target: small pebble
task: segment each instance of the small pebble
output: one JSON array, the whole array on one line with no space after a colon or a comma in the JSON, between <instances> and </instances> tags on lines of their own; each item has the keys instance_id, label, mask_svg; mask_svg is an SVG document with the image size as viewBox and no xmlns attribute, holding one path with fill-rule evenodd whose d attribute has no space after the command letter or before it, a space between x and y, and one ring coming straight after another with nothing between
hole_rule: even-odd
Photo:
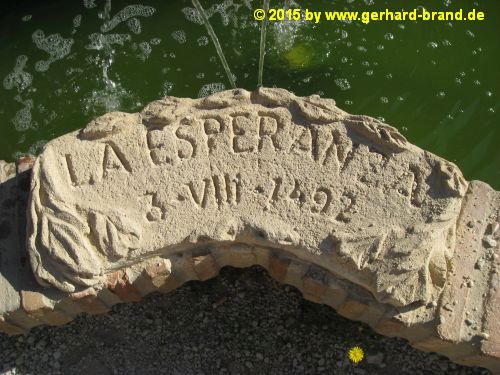
<instances>
[{"instance_id":1,"label":"small pebble","mask_svg":"<svg viewBox=\"0 0 500 375\"><path fill-rule=\"evenodd\" d=\"M487 248L493 248L497 246L497 241L495 240L490 236L487 236L483 238L483 242Z\"/></svg>"}]
</instances>

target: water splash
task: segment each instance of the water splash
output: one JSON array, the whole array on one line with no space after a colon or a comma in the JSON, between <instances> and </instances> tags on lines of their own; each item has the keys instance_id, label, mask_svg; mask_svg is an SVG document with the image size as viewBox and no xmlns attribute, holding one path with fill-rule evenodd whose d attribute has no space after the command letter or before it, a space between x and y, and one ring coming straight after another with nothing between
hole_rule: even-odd
<instances>
[{"instance_id":1,"label":"water splash","mask_svg":"<svg viewBox=\"0 0 500 375\"><path fill-rule=\"evenodd\" d=\"M263 71L264 65L265 49L265 45L267 29L267 25L268 21L266 16L261 25L260 49L259 61L258 82L257 86L262 88L263 84ZM269 0L264 0L263 7L266 15L269 9Z\"/></svg>"},{"instance_id":2,"label":"water splash","mask_svg":"<svg viewBox=\"0 0 500 375\"><path fill-rule=\"evenodd\" d=\"M197 10L214 44L218 55L220 59L232 88L236 88L235 79L230 69L226 59L219 41L208 19L207 15L198 0L192 0L193 4Z\"/></svg>"}]
</instances>

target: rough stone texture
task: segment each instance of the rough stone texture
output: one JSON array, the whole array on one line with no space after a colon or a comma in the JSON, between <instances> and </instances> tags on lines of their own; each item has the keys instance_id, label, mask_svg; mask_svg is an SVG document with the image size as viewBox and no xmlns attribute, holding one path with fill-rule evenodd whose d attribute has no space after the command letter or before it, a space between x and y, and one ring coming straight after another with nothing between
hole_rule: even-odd
<instances>
[{"instance_id":1,"label":"rough stone texture","mask_svg":"<svg viewBox=\"0 0 500 375\"><path fill-rule=\"evenodd\" d=\"M500 370L498 250L500 194L481 182L467 183L456 166L407 142L395 129L372 118L347 114L336 107L334 101L313 96L301 99L281 89L261 89L252 93L242 90L227 91L199 100L170 98L151 103L139 114L110 113L93 121L85 128L49 142L34 165L28 220L28 248L35 277L42 286L26 287L8 278L0 283L2 291L12 285L16 292L0 304L0 328L13 334L39 324L61 324L82 312L103 313L116 303L134 301L153 291L170 291L190 280L206 280L216 275L225 264L243 268L259 263L277 280L298 287L307 299L334 307L341 315L370 324L379 333L407 338L417 348L443 353L456 362ZM21 245L10 249L25 251ZM22 214L12 222L22 222Z\"/></svg>"},{"instance_id":2,"label":"rough stone texture","mask_svg":"<svg viewBox=\"0 0 500 375\"><path fill-rule=\"evenodd\" d=\"M467 185L457 168L452 164L412 146L395 130L371 118L350 115L336 108L333 101L316 97L298 98L283 90L262 90L253 94L241 90L225 92L202 100L168 98L148 105L141 114L111 113L94 121L84 129L59 138L49 143L34 167L29 246L33 268L40 283L71 292L103 283L107 274L159 254L170 255L182 248L194 250L226 243L241 243L286 251L309 263L321 263L325 269L370 291L378 301L403 306L419 301L428 302L436 298L446 280L446 263L453 249L455 223Z\"/></svg>"}]
</instances>

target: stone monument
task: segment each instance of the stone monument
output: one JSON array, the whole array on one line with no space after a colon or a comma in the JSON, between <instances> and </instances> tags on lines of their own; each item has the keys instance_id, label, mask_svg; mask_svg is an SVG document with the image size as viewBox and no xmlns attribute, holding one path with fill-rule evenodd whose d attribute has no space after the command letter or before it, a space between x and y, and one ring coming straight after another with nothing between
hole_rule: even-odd
<instances>
[{"instance_id":1,"label":"stone monument","mask_svg":"<svg viewBox=\"0 0 500 375\"><path fill-rule=\"evenodd\" d=\"M17 179L12 165L0 164L2 204L0 234L0 294L0 329L12 334L21 333L38 324L63 324L82 312L102 313L117 303L138 300L152 291L169 291L189 280L205 280L217 275L221 267L261 265L277 280L298 287L307 299L333 306L341 315L370 324L376 332L407 338L414 347L438 352L461 364L478 365L500 372L499 210L500 194L481 181L466 182L457 166L407 142L397 130L371 117L349 114L337 108L333 100L314 96L300 98L283 89L262 88L252 93L244 90L226 91L198 100L169 97L149 104L140 114L109 113L91 122L87 127L48 142L39 158L18 161ZM21 188L30 182L29 193Z\"/></svg>"}]
</instances>

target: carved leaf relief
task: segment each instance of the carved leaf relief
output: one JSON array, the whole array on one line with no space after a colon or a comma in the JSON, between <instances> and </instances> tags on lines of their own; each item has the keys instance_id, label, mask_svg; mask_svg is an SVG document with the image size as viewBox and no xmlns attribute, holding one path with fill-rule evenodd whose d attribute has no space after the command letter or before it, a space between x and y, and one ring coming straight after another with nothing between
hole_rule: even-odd
<instances>
[{"instance_id":1,"label":"carved leaf relief","mask_svg":"<svg viewBox=\"0 0 500 375\"><path fill-rule=\"evenodd\" d=\"M130 220L117 214L111 214L107 215L97 212L90 212L89 219L91 230L91 234L95 239L102 254L106 255L111 259L115 260L126 257L130 251L138 249L140 243L141 233L137 226Z\"/></svg>"}]
</instances>

